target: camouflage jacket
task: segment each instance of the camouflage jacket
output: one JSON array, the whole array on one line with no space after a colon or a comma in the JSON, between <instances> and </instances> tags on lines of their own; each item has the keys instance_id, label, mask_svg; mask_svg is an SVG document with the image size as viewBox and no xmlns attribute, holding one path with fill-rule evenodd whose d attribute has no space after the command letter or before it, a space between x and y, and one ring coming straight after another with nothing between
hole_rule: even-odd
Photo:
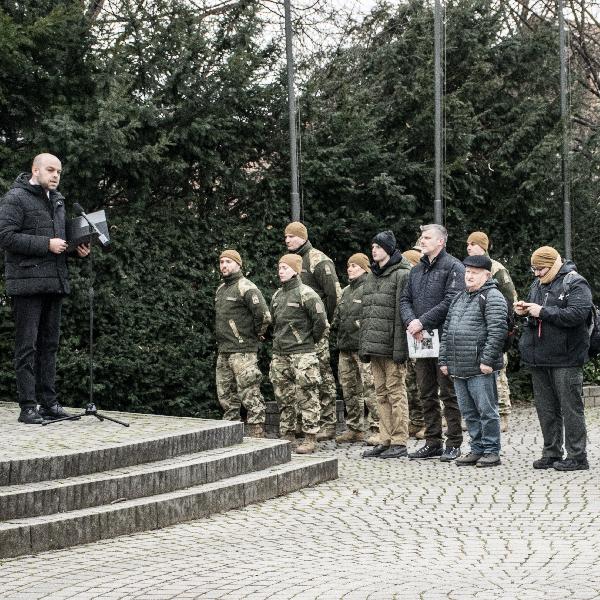
<instances>
[{"instance_id":1,"label":"camouflage jacket","mask_svg":"<svg viewBox=\"0 0 600 600\"><path fill-rule=\"evenodd\" d=\"M506 300L509 308L512 309L513 303L517 301L517 294L513 282L507 269L503 264L491 258L492 262L492 277L496 280L498 288Z\"/></svg>"},{"instance_id":2,"label":"camouflage jacket","mask_svg":"<svg viewBox=\"0 0 600 600\"><path fill-rule=\"evenodd\" d=\"M327 313L327 318L332 321L336 307L341 295L341 289L333 261L322 252L315 249L308 240L303 246L296 251L302 258L302 271L301 276L302 282L312 288L319 296L325 305Z\"/></svg>"},{"instance_id":3,"label":"camouflage jacket","mask_svg":"<svg viewBox=\"0 0 600 600\"><path fill-rule=\"evenodd\" d=\"M225 353L246 352L257 352L259 344L259 340L265 333L271 322L271 316L263 296L255 285L239 272L225 278L222 284L217 288L215 302L216 321L215 332L219 352Z\"/></svg>"},{"instance_id":4,"label":"camouflage jacket","mask_svg":"<svg viewBox=\"0 0 600 600\"><path fill-rule=\"evenodd\" d=\"M337 348L342 351L357 352L359 344L359 334L362 306L363 288L367 275L366 273L352 281L342 291L341 298L335 312L332 328L337 331Z\"/></svg>"},{"instance_id":5,"label":"camouflage jacket","mask_svg":"<svg viewBox=\"0 0 600 600\"><path fill-rule=\"evenodd\" d=\"M271 312L273 316L273 353L278 354L290 354L314 352L316 343L320 341L328 328L328 323L323 303L317 294L313 289L302 283L299 277L295 276L274 293L271 303Z\"/></svg>"}]
</instances>

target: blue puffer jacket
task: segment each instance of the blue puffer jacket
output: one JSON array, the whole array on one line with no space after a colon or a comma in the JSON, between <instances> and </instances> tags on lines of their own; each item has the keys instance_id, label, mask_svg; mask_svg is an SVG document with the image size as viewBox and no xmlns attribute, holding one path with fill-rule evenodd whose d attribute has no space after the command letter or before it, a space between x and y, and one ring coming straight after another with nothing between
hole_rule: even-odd
<instances>
[{"instance_id":1,"label":"blue puffer jacket","mask_svg":"<svg viewBox=\"0 0 600 600\"><path fill-rule=\"evenodd\" d=\"M572 261L566 261L552 282L543 286L538 279L532 284L527 301L542 305L539 319L528 317L525 322L519 345L522 363L527 366L542 367L582 367L588 358L589 340L588 324L592 303L592 296L589 284L582 276L578 275L568 284L566 294L563 283L564 278L569 272L577 270Z\"/></svg>"},{"instance_id":2,"label":"blue puffer jacket","mask_svg":"<svg viewBox=\"0 0 600 600\"><path fill-rule=\"evenodd\" d=\"M465 269L462 263L443 249L431 263L425 255L418 264L411 270L407 285L400 300L400 312L403 323L407 326L413 319L418 318L426 330L439 328L443 325L450 304L457 293L465 288L464 277Z\"/></svg>"},{"instance_id":3,"label":"blue puffer jacket","mask_svg":"<svg viewBox=\"0 0 600 600\"><path fill-rule=\"evenodd\" d=\"M491 278L479 290L472 292L466 290L457 295L451 305L444 325L440 345L439 365L448 367L449 374L461 378L466 378L481 375L480 364L491 366L495 372L503 367L503 346L507 333L507 304L495 281ZM484 301L485 317L482 311L480 296L482 292L487 292L487 300Z\"/></svg>"}]
</instances>

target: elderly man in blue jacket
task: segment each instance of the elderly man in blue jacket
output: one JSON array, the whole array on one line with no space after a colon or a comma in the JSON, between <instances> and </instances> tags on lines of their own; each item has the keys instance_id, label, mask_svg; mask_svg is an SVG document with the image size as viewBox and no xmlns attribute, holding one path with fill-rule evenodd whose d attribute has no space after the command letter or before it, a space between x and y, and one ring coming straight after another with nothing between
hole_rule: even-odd
<instances>
[{"instance_id":1,"label":"elderly man in blue jacket","mask_svg":"<svg viewBox=\"0 0 600 600\"><path fill-rule=\"evenodd\" d=\"M439 365L442 372L452 377L461 412L465 420L471 440L471 449L467 455L456 459L457 466L469 466L486 467L500 465L500 422L496 379L497 373L503 366L503 347L507 332L507 303L491 276L492 263L489 257L475 254L464 259L466 290L457 295L450 306L443 330L440 345Z\"/></svg>"}]
</instances>

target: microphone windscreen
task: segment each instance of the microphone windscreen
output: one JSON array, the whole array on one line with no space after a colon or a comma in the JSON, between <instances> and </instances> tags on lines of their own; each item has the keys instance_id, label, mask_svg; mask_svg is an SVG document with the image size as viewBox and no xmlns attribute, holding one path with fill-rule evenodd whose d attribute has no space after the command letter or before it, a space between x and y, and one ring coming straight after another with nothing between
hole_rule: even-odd
<instances>
[{"instance_id":1,"label":"microphone windscreen","mask_svg":"<svg viewBox=\"0 0 600 600\"><path fill-rule=\"evenodd\" d=\"M74 210L79 214L84 213L84 211L83 209L79 203L75 202L73 205Z\"/></svg>"}]
</instances>

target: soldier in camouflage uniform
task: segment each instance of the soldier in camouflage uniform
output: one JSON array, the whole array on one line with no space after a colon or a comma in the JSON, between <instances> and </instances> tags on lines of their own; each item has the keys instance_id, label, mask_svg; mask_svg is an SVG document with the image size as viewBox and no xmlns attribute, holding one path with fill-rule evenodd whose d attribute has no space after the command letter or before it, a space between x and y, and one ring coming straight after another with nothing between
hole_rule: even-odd
<instances>
[{"instance_id":1,"label":"soldier in camouflage uniform","mask_svg":"<svg viewBox=\"0 0 600 600\"><path fill-rule=\"evenodd\" d=\"M504 354L504 367L498 372L497 383L499 402L499 409L501 424L501 431L505 433L508 429L509 417L511 410L510 392L506 369L508 358L507 354ZM509 273L502 263L492 259L492 276L497 282L498 287L505 298L510 311L513 305L517 300L517 296L515 288ZM488 256L489 241L488 236L483 232L477 231L470 234L467 241L467 252L469 256L478 255L484 255Z\"/></svg>"},{"instance_id":2,"label":"soldier in camouflage uniform","mask_svg":"<svg viewBox=\"0 0 600 600\"><path fill-rule=\"evenodd\" d=\"M278 272L282 287L275 292L271 301L271 312L273 316L273 355L270 370L270 377L280 412L280 434L285 440L295 441L296 418L297 412L301 413L304 442L296 448L296 453L305 454L314 452L316 444L316 435L319 430L320 407L319 398L320 373L316 345L328 331L328 323L323 303L315 292L301 281L302 258L293 254L287 254L280 258Z\"/></svg>"},{"instance_id":3,"label":"soldier in camouflage uniform","mask_svg":"<svg viewBox=\"0 0 600 600\"><path fill-rule=\"evenodd\" d=\"M266 303L261 293L253 283L244 277L241 271L242 261L238 252L234 250L225 250L220 257L220 269L224 282L218 287L215 300L216 320L216 338L218 346L216 373L217 396L224 411L223 419L228 420L239 421L241 405L247 410L248 434L253 437L264 437L265 403L260 390L262 375L257 363L257 353L259 344L271 322L271 317Z\"/></svg>"},{"instance_id":4,"label":"soldier in camouflage uniform","mask_svg":"<svg viewBox=\"0 0 600 600\"><path fill-rule=\"evenodd\" d=\"M347 430L335 438L337 444L364 441L364 419L365 405L368 410L371 431L376 434L380 431L374 385L370 364L360 361L358 354L358 343L362 303L363 287L367 274L371 272L369 258L364 254L359 253L351 256L348 260L347 271L350 284L342 291L341 299L335 311L332 329L337 332L337 345L339 352L338 377L342 388L347 414L346 422Z\"/></svg>"},{"instance_id":5,"label":"soldier in camouflage uniform","mask_svg":"<svg viewBox=\"0 0 600 600\"><path fill-rule=\"evenodd\" d=\"M302 271L301 276L302 282L310 287L318 294L326 308L327 318L331 324L338 301L341 295L341 289L332 260L320 251L313 248L308 238L307 228L301 222L292 222L285 228L285 242L289 251L299 255L302 259ZM337 391L331 367L328 334L318 342L316 350L319 361L321 380L319 392L321 408L321 430L317 437L317 441L334 439L336 432L336 407Z\"/></svg>"}]
</instances>

